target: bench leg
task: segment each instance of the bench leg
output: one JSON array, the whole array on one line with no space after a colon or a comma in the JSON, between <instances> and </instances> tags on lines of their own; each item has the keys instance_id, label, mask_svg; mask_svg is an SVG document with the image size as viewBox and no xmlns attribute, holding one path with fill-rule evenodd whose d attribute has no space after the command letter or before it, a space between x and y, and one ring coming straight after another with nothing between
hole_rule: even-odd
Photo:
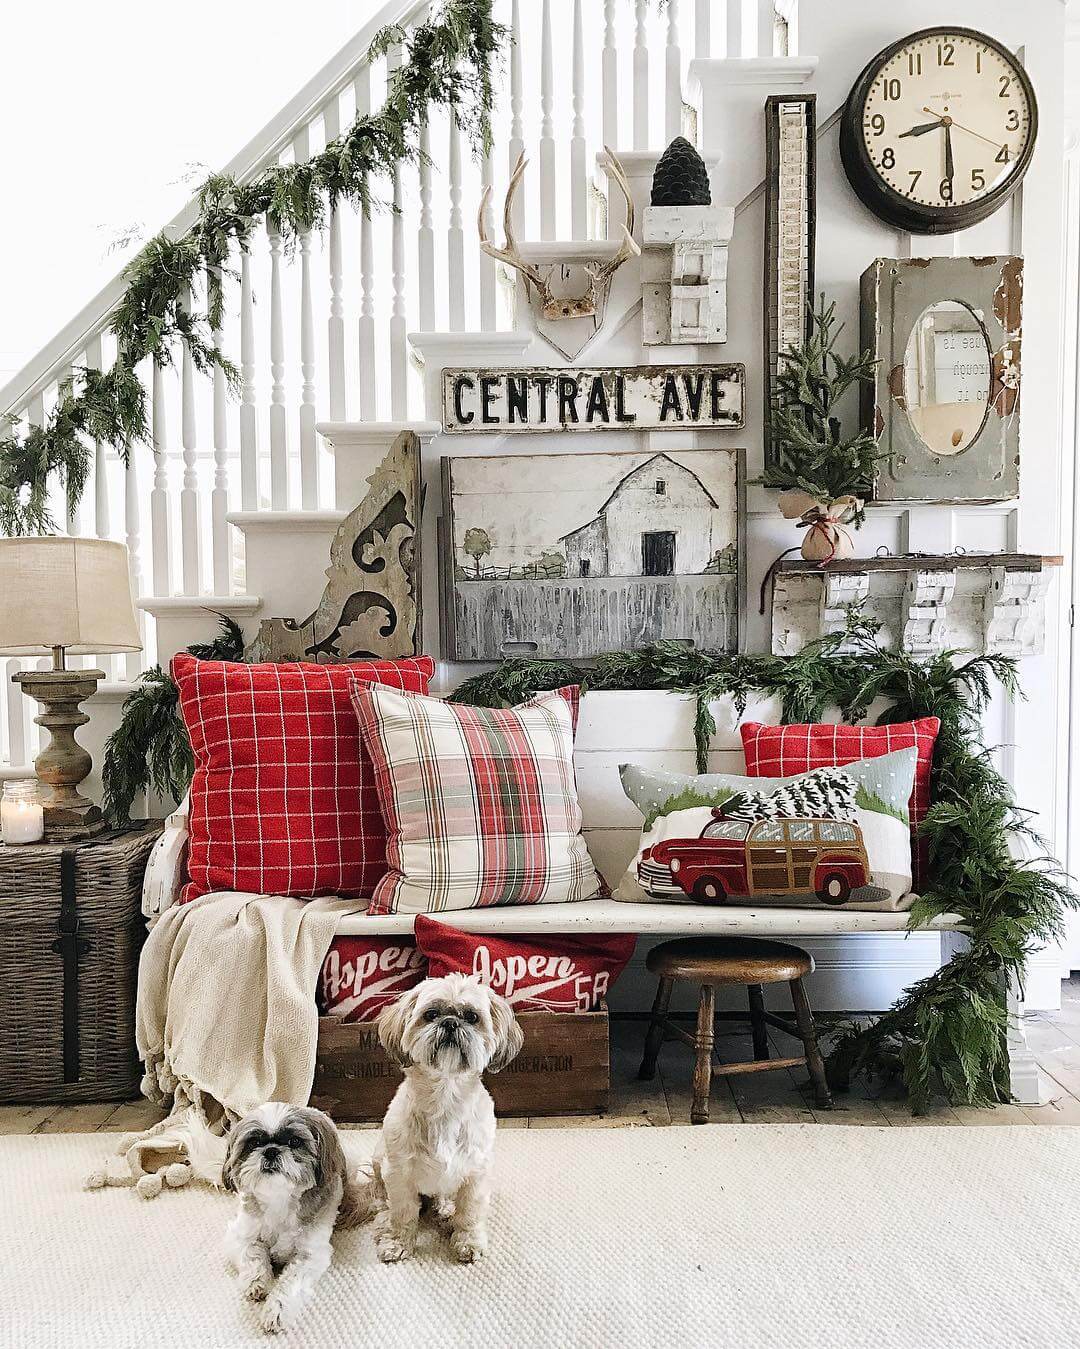
<instances>
[{"instance_id":1,"label":"bench leg","mask_svg":"<svg viewBox=\"0 0 1080 1349\"><path fill-rule=\"evenodd\" d=\"M714 1039L715 989L710 985L701 985L695 1040L696 1057L692 1087L691 1124L707 1123L709 1118L709 1100L712 1077L712 1055Z\"/></svg>"},{"instance_id":2,"label":"bench leg","mask_svg":"<svg viewBox=\"0 0 1080 1349\"><path fill-rule=\"evenodd\" d=\"M653 1080L656 1075L658 1054L665 1037L664 1019L668 1012L674 984L674 979L660 977L652 1010L652 1016L646 1036L643 1058L638 1075L639 1080Z\"/></svg>"},{"instance_id":3,"label":"bench leg","mask_svg":"<svg viewBox=\"0 0 1080 1349\"><path fill-rule=\"evenodd\" d=\"M763 986L759 984L749 984L748 993L754 1055L755 1061L763 1061L769 1059L769 1051L767 1027L764 1017L764 1005Z\"/></svg>"},{"instance_id":4,"label":"bench leg","mask_svg":"<svg viewBox=\"0 0 1080 1349\"><path fill-rule=\"evenodd\" d=\"M814 1089L817 1106L827 1109L832 1109L832 1098L826 1078L824 1063L818 1044L811 1010L801 979L790 981L790 987L798 1032L803 1044L810 1077Z\"/></svg>"}]
</instances>

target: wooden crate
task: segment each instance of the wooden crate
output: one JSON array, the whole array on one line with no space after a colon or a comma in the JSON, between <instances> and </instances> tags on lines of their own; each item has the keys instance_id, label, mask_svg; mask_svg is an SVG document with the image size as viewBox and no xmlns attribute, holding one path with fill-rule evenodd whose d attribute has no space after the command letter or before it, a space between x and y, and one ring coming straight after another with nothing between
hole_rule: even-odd
<instances>
[{"instance_id":1,"label":"wooden crate","mask_svg":"<svg viewBox=\"0 0 1080 1349\"><path fill-rule=\"evenodd\" d=\"M525 1038L522 1051L504 1072L484 1078L499 1115L522 1116L604 1112L608 1105L609 1077L609 1032L606 1006L594 1012L569 1014L541 1011L520 1013L519 1019ZM375 1023L345 1023L331 1017L320 1019L316 1068L311 1102L342 1122L355 1122L381 1119L401 1079L401 1073L379 1044Z\"/></svg>"}]
</instances>

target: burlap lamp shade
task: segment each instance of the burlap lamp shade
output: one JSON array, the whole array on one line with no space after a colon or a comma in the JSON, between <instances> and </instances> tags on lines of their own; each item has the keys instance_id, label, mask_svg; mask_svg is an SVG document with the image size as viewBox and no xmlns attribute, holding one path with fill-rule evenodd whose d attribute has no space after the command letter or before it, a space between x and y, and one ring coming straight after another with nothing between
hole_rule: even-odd
<instances>
[{"instance_id":1,"label":"burlap lamp shade","mask_svg":"<svg viewBox=\"0 0 1080 1349\"><path fill-rule=\"evenodd\" d=\"M90 720L79 705L93 694L105 672L94 669L65 669L65 654L109 654L140 649L142 644L133 608L126 546L106 540L53 537L0 539L0 653L27 656L53 655L52 670L26 670L11 678L43 706L36 721L52 735L35 761L36 775L48 790L43 801L46 839L75 840L91 837L105 826L99 808L77 790L92 768L91 756L75 741L75 731Z\"/></svg>"}]
</instances>

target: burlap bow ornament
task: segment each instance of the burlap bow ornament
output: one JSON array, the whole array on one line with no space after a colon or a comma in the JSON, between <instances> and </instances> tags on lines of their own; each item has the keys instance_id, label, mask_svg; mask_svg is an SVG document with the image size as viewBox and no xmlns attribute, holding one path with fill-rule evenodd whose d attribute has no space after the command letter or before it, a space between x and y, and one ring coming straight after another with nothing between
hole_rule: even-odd
<instances>
[{"instance_id":1,"label":"burlap bow ornament","mask_svg":"<svg viewBox=\"0 0 1080 1349\"><path fill-rule=\"evenodd\" d=\"M802 489L791 489L781 493L777 503L785 518L798 520L797 527L807 529L801 548L804 559L824 565L834 560L853 556L854 542L846 525L862 512L863 502L853 495L845 495L824 503Z\"/></svg>"}]
</instances>

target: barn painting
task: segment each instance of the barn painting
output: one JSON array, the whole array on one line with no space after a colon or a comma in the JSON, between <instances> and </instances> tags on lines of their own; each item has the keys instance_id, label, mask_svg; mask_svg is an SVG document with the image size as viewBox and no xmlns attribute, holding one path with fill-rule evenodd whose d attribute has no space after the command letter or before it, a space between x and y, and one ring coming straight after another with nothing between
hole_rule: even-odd
<instances>
[{"instance_id":1,"label":"barn painting","mask_svg":"<svg viewBox=\"0 0 1080 1349\"><path fill-rule=\"evenodd\" d=\"M443 459L446 522L443 615L452 660L492 660L514 652L579 658L668 638L689 639L699 648L738 650L740 574L739 503L742 481L742 453L734 449L610 454L472 456Z\"/></svg>"}]
</instances>

